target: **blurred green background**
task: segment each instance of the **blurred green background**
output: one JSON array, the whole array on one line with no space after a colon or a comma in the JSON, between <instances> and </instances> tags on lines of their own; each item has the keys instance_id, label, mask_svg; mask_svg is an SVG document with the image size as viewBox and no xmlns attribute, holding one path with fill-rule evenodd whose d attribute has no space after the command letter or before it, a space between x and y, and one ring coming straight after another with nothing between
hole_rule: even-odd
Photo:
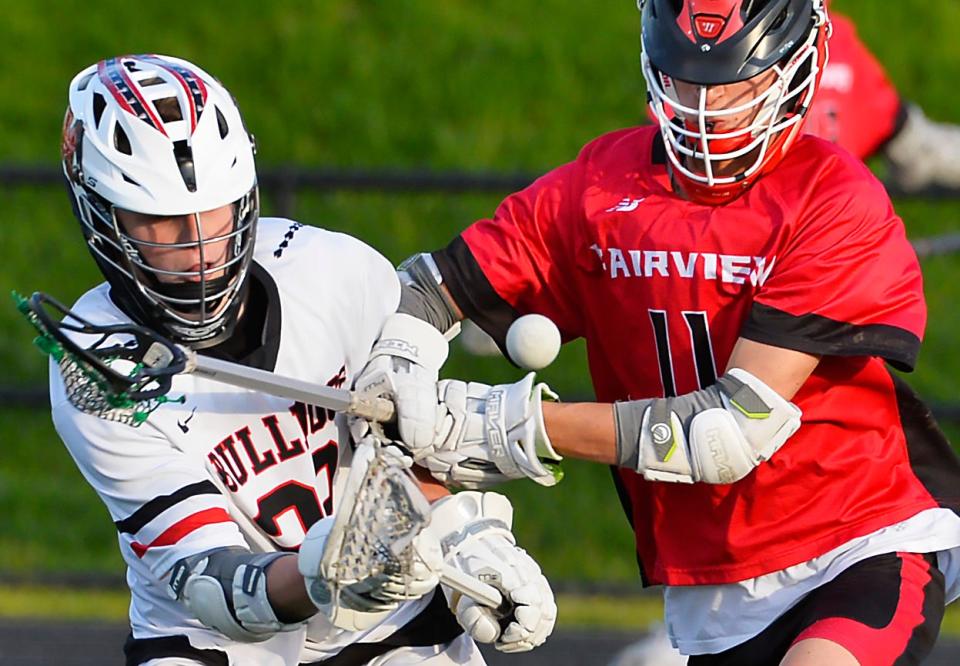
<instances>
[{"instance_id":1,"label":"blurred green background","mask_svg":"<svg viewBox=\"0 0 960 666\"><path fill-rule=\"evenodd\" d=\"M35 0L5 5L0 38L0 162L55 166L67 84L77 71L103 57L130 52L156 52L190 59L219 77L236 96L258 141L260 166L294 165L331 167L540 172L572 158L586 141L607 131L643 120L643 90L638 61L638 15L633 0L485 0L325 0L321 2L143 3ZM43 411L0 409L0 572L41 577L47 572L120 574L122 567L110 518L72 464ZM517 503L517 534L552 579L637 584L631 538L605 467L568 463L565 482L551 491L515 482L507 490ZM960 122L955 86L960 64L960 5L954 0L894 3L871 0L837 0L832 6L855 17L862 36L884 64L904 96L919 103L935 119ZM0 183L0 288L49 291L68 303L98 281L60 187L8 187ZM301 221L353 233L398 262L414 251L439 247L475 218L490 214L502 195L444 195L299 192L294 216ZM929 399L945 402L959 399L960 376L955 303L960 292L960 257L941 257L924 262L931 319L921 365L910 381ZM0 384L35 385L45 383L46 361L30 347L30 332L11 307L0 307ZM960 229L960 202L897 201L912 238ZM590 394L581 346L574 344L543 376L564 395ZM516 378L520 373L501 360L478 360L456 350L446 373L489 381ZM270 215L273 205L267 192L263 213Z\"/></svg>"}]
</instances>

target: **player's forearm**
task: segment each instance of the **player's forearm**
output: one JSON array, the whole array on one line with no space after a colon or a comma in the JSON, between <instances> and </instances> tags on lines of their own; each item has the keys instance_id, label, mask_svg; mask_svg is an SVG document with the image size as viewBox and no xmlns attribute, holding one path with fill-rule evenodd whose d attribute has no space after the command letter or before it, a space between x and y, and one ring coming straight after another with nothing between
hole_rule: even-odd
<instances>
[{"instance_id":1,"label":"player's forearm","mask_svg":"<svg viewBox=\"0 0 960 666\"><path fill-rule=\"evenodd\" d=\"M543 411L547 432L554 449L561 455L608 464L619 464L619 454L617 424L613 405L600 403L543 403ZM811 374L819 362L819 357L801 352L769 346L741 338L736 344L728 365L746 370L761 380L785 399L791 399Z\"/></svg>"},{"instance_id":2,"label":"player's forearm","mask_svg":"<svg viewBox=\"0 0 960 666\"><path fill-rule=\"evenodd\" d=\"M297 557L292 554L278 559L269 566L266 571L267 581L267 593L270 604L280 621L290 624L304 620L316 613L317 609L310 600L306 590L303 576L299 573L297 565Z\"/></svg>"},{"instance_id":3,"label":"player's forearm","mask_svg":"<svg viewBox=\"0 0 960 666\"><path fill-rule=\"evenodd\" d=\"M415 464L412 469L414 475L417 479L421 490L428 501L432 503L442 498L451 494L447 487L435 479L428 470Z\"/></svg>"},{"instance_id":4,"label":"player's forearm","mask_svg":"<svg viewBox=\"0 0 960 666\"><path fill-rule=\"evenodd\" d=\"M617 458L616 433L613 405L602 403L552 403L546 402L542 406L547 433L555 450L564 456L608 464L616 464Z\"/></svg>"}]
</instances>

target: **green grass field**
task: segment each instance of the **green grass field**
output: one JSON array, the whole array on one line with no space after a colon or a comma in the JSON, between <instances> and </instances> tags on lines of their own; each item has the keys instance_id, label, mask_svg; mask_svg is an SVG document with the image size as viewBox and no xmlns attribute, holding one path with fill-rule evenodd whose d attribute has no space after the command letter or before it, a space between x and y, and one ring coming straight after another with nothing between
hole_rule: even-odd
<instances>
[{"instance_id":1,"label":"green grass field","mask_svg":"<svg viewBox=\"0 0 960 666\"><path fill-rule=\"evenodd\" d=\"M633 0L591 2L490 0L483 3L450 0L279 2L189 3L166 3L163 14L144 14L138 5L109 0L92 4L41 0L6 6L0 41L9 45L0 58L0 163L56 164L67 82L82 66L116 53L148 51L186 56L217 74L237 97L258 140L260 164L516 171L541 171L572 158L582 144L605 131L636 123L643 117L638 55L638 20ZM7 518L0 523L0 572L121 572L111 521L59 442L44 412L0 409L0 502ZM630 537L605 467L570 463L565 483L550 491L515 482L507 491L518 502L518 538L537 556L549 576L562 579L633 581L636 575ZM905 96L920 103L932 117L959 122L954 89L960 49L953 35L960 24L960 6L952 0L930 0L917 15L917 3L881 3L874 0L839 0L833 5L857 17L864 39L878 53ZM1 289L46 290L69 302L99 280L60 188L11 188L0 185ZM469 221L492 212L499 195L403 195L305 192L298 195L296 217L302 221L356 234L396 262L416 250L441 246ZM911 380L929 399L960 400L960 358L956 336L960 257L940 257L924 263L931 319L921 365ZM0 385L44 383L46 361L30 347L30 333L10 306L0 306ZM905 201L897 203L913 237L960 229L960 203ZM543 375L564 395L589 395L583 350L576 345ZM518 372L499 360L476 360L455 352L447 373L489 381L518 377Z\"/></svg>"}]
</instances>

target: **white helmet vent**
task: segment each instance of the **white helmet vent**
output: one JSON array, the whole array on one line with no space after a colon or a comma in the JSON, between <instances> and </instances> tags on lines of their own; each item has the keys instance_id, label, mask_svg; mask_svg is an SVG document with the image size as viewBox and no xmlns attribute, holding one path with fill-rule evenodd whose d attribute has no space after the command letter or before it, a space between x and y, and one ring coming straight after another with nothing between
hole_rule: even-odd
<instances>
[{"instance_id":1,"label":"white helmet vent","mask_svg":"<svg viewBox=\"0 0 960 666\"><path fill-rule=\"evenodd\" d=\"M99 128L101 118L106 107L106 99L99 93L94 93L93 98L93 102L94 124L96 128Z\"/></svg>"},{"instance_id":2,"label":"white helmet vent","mask_svg":"<svg viewBox=\"0 0 960 666\"><path fill-rule=\"evenodd\" d=\"M175 97L166 97L154 101L154 105L161 120L165 123L177 122L183 120L183 115L179 100Z\"/></svg>"},{"instance_id":3,"label":"white helmet vent","mask_svg":"<svg viewBox=\"0 0 960 666\"><path fill-rule=\"evenodd\" d=\"M114 134L114 146L117 151L128 156L132 156L132 148L128 137L122 126L119 123L115 125Z\"/></svg>"},{"instance_id":4,"label":"white helmet vent","mask_svg":"<svg viewBox=\"0 0 960 666\"><path fill-rule=\"evenodd\" d=\"M226 119L218 107L214 107L215 112L220 136L221 139L225 139L229 131Z\"/></svg>"},{"instance_id":5,"label":"white helmet vent","mask_svg":"<svg viewBox=\"0 0 960 666\"><path fill-rule=\"evenodd\" d=\"M91 80L95 74L95 72L91 72L90 74L86 75L83 79L78 82L77 87L77 91L85 91Z\"/></svg>"},{"instance_id":6,"label":"white helmet vent","mask_svg":"<svg viewBox=\"0 0 960 666\"><path fill-rule=\"evenodd\" d=\"M193 152L189 144L186 140L182 140L173 142L173 150L180 173L185 185L190 192L196 192L196 177Z\"/></svg>"}]
</instances>

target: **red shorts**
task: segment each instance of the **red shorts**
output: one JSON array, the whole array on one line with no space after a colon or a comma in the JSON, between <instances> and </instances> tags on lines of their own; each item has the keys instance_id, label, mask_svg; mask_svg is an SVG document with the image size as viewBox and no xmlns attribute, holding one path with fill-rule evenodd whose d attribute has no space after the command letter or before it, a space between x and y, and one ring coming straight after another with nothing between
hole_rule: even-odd
<instances>
[{"instance_id":1,"label":"red shorts","mask_svg":"<svg viewBox=\"0 0 960 666\"><path fill-rule=\"evenodd\" d=\"M778 663L794 643L809 638L821 638L840 644L856 657L862 666L909 666L921 663L931 652L938 635L945 607L943 574L937 569L933 554L891 553L870 558L852 566L835 579L815 590L756 637L723 653L690 657L688 666L767 666Z\"/></svg>"}]
</instances>

